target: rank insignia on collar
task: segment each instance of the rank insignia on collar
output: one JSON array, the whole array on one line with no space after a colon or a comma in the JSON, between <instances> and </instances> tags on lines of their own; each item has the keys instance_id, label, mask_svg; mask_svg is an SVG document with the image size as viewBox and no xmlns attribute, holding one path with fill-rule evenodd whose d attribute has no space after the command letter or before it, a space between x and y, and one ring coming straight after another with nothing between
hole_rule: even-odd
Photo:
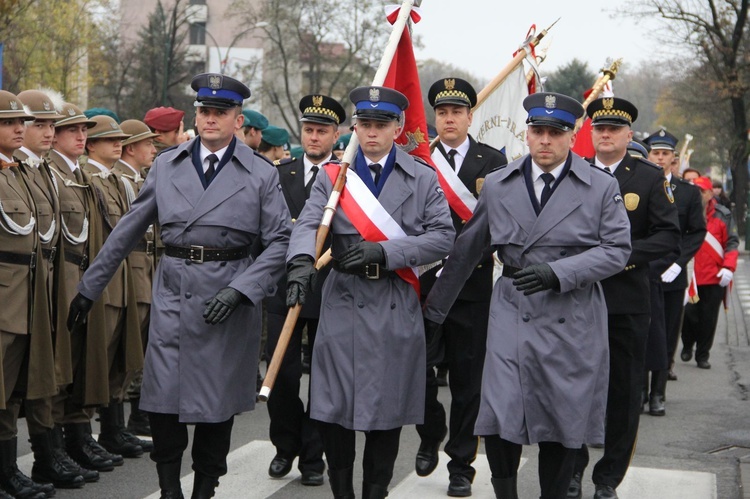
<instances>
[{"instance_id":1,"label":"rank insignia on collar","mask_svg":"<svg viewBox=\"0 0 750 499\"><path fill-rule=\"evenodd\" d=\"M370 88L369 91L369 100L372 102L379 102L380 98L380 92L378 88Z\"/></svg>"},{"instance_id":2,"label":"rank insignia on collar","mask_svg":"<svg viewBox=\"0 0 750 499\"><path fill-rule=\"evenodd\" d=\"M545 107L551 109L557 108L556 107L556 96L552 95L547 95L545 98Z\"/></svg>"}]
</instances>

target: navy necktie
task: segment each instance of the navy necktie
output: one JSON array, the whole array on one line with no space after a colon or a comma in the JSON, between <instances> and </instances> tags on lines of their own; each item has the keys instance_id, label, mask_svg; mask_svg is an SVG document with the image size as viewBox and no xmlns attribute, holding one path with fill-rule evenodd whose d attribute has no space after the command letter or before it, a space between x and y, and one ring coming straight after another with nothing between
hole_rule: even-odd
<instances>
[{"instance_id":1,"label":"navy necktie","mask_svg":"<svg viewBox=\"0 0 750 499\"><path fill-rule=\"evenodd\" d=\"M381 165L377 163L372 163L374 164L370 164L369 168L375 173L374 180L374 184L377 186L378 183L381 175L382 167Z\"/></svg>"},{"instance_id":2,"label":"navy necktie","mask_svg":"<svg viewBox=\"0 0 750 499\"><path fill-rule=\"evenodd\" d=\"M549 199L551 195L552 187L551 189L552 184L555 180L555 177L550 173L542 173L541 177L545 184L541 194L540 205L543 208Z\"/></svg>"},{"instance_id":3,"label":"navy necktie","mask_svg":"<svg viewBox=\"0 0 750 499\"><path fill-rule=\"evenodd\" d=\"M209 166L205 173L206 182L209 183L211 182L212 178L215 174L215 168L216 162L217 164L219 160L216 154L212 154L206 157L209 163Z\"/></svg>"}]
</instances>

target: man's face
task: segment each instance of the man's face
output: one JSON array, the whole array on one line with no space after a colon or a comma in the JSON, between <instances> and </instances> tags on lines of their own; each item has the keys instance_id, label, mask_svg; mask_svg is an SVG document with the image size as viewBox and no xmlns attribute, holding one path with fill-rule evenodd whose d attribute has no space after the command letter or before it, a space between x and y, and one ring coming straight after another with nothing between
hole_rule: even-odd
<instances>
[{"instance_id":1,"label":"man's face","mask_svg":"<svg viewBox=\"0 0 750 499\"><path fill-rule=\"evenodd\" d=\"M663 168L665 176L671 172L671 165L675 157L674 151L663 149L652 149L649 154L648 160L652 162Z\"/></svg>"},{"instance_id":2,"label":"man's face","mask_svg":"<svg viewBox=\"0 0 750 499\"><path fill-rule=\"evenodd\" d=\"M227 146L230 142L235 133L241 126L244 121L244 116L240 113L239 108L234 108L226 109L207 107L197 107L196 126L202 142L208 149L215 151Z\"/></svg>"},{"instance_id":3,"label":"man's face","mask_svg":"<svg viewBox=\"0 0 750 499\"><path fill-rule=\"evenodd\" d=\"M168 147L170 147L178 144L177 137L178 139L179 129L177 129L170 131L155 131L159 134L158 141Z\"/></svg>"},{"instance_id":4,"label":"man's face","mask_svg":"<svg viewBox=\"0 0 750 499\"><path fill-rule=\"evenodd\" d=\"M118 138L99 138L89 140L86 147L88 155L90 158L106 166L111 168L116 161L120 159L122 152L122 139Z\"/></svg>"},{"instance_id":5,"label":"man's face","mask_svg":"<svg viewBox=\"0 0 750 499\"><path fill-rule=\"evenodd\" d=\"M2 153L10 159L12 159L13 153L23 145L25 128L24 121L20 118L8 118L6 119L0 119L0 153Z\"/></svg>"},{"instance_id":6,"label":"man's face","mask_svg":"<svg viewBox=\"0 0 750 499\"><path fill-rule=\"evenodd\" d=\"M258 150L262 136L262 132L254 127L244 127L244 143L254 150Z\"/></svg>"},{"instance_id":7,"label":"man's face","mask_svg":"<svg viewBox=\"0 0 750 499\"><path fill-rule=\"evenodd\" d=\"M632 139L633 133L629 126L596 125L592 127L592 140L597 156L622 158L626 154L628 144Z\"/></svg>"},{"instance_id":8,"label":"man's face","mask_svg":"<svg viewBox=\"0 0 750 499\"><path fill-rule=\"evenodd\" d=\"M39 119L27 124L24 139L24 146L36 154L41 156L51 149L55 133L54 120Z\"/></svg>"},{"instance_id":9,"label":"man's face","mask_svg":"<svg viewBox=\"0 0 750 499\"><path fill-rule=\"evenodd\" d=\"M330 156L334 143L338 140L339 134L337 127L330 125L325 125L316 123L304 122L302 126L301 139L301 144L305 153L311 161L316 162L327 158Z\"/></svg>"},{"instance_id":10,"label":"man's face","mask_svg":"<svg viewBox=\"0 0 750 499\"><path fill-rule=\"evenodd\" d=\"M555 167L565 161L570 150L574 143L574 133L571 131L564 131L555 127L534 125L529 125L527 135L527 143L533 160L539 167L546 171L550 171Z\"/></svg>"},{"instance_id":11,"label":"man's face","mask_svg":"<svg viewBox=\"0 0 750 499\"><path fill-rule=\"evenodd\" d=\"M699 173L694 171L688 171L683 174L683 179L691 183L695 180L695 179L700 177Z\"/></svg>"},{"instance_id":12,"label":"man's face","mask_svg":"<svg viewBox=\"0 0 750 499\"><path fill-rule=\"evenodd\" d=\"M393 141L400 135L401 129L397 121L382 121L367 119L357 119L355 130L361 148L366 157L373 161L377 161L388 154L393 146Z\"/></svg>"},{"instance_id":13,"label":"man's face","mask_svg":"<svg viewBox=\"0 0 750 499\"><path fill-rule=\"evenodd\" d=\"M86 125L82 124L75 124L56 128L55 133L55 150L69 159L74 162L84 153L88 129Z\"/></svg>"},{"instance_id":14,"label":"man's face","mask_svg":"<svg viewBox=\"0 0 750 499\"><path fill-rule=\"evenodd\" d=\"M153 139L146 139L128 145L124 147L123 155L123 159L136 168L145 168L150 166L156 154L156 150Z\"/></svg>"},{"instance_id":15,"label":"man's face","mask_svg":"<svg viewBox=\"0 0 750 499\"><path fill-rule=\"evenodd\" d=\"M457 147L466 140L469 128L472 122L473 115L468 107L464 106L449 104L443 104L435 108L435 124L438 135L441 141L453 147Z\"/></svg>"}]
</instances>

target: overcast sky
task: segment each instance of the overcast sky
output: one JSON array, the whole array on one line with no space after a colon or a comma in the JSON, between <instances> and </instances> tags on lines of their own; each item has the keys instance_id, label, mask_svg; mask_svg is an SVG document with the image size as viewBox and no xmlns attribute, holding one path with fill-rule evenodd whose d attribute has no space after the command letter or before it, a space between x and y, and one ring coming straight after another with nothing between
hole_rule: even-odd
<instances>
[{"instance_id":1,"label":"overcast sky","mask_svg":"<svg viewBox=\"0 0 750 499\"><path fill-rule=\"evenodd\" d=\"M488 80L495 76L512 58L512 54L523 41L530 26L535 23L539 32L560 17L560 21L550 30L546 39L551 42L547 58L542 67L543 73L565 64L575 57L588 63L591 70L599 70L609 57L622 58L627 65L669 57L675 53L660 46L649 33L649 29L655 29L656 23L624 16L614 17L612 10L626 2L606 2L599 0L524 0L511 2L504 0L422 0L422 19L413 29L421 37L424 47L416 52L418 60L431 58L452 64Z\"/></svg>"}]
</instances>

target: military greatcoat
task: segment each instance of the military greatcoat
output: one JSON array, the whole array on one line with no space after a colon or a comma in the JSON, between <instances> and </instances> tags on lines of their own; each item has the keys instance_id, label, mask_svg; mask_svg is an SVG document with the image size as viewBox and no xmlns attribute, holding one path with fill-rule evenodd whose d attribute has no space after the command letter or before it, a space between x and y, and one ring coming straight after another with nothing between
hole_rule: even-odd
<instances>
[{"instance_id":1,"label":"military greatcoat","mask_svg":"<svg viewBox=\"0 0 750 499\"><path fill-rule=\"evenodd\" d=\"M311 418L360 431L385 430L423 422L425 374L425 339L418 295L412 286L393 274L375 281L334 270L326 278L311 371ZM434 170L397 149L394 168L383 185L378 201L405 232L406 238L381 242L386 258L385 268L391 270L428 264L445 257L452 245L454 233L447 202L440 188ZM314 255L315 234L332 187L331 178L322 170L317 177L309 199L295 225L288 253L288 261L299 255ZM363 239L340 207L332 220L333 256Z\"/></svg>"},{"instance_id":2,"label":"military greatcoat","mask_svg":"<svg viewBox=\"0 0 750 499\"><path fill-rule=\"evenodd\" d=\"M253 410L255 403L255 378L259 354L262 299L275 293L276 284L282 273L290 230L288 214L275 169L234 138L227 152L232 155L205 189L191 157L197 152L196 138L159 155L154 162L137 199L109 236L102 250L83 278L78 290L91 300L98 297L121 262L141 240L149 225L158 220L164 244L183 247L194 245L216 248L233 248L251 245L255 238L260 238L264 250L254 261L252 256L237 260L199 262L168 256L160 258L155 279L140 406L142 410L178 415L181 422L223 422L239 412ZM227 285L237 289L247 298L223 324L207 325L202 315L206 302Z\"/></svg>"},{"instance_id":3,"label":"military greatcoat","mask_svg":"<svg viewBox=\"0 0 750 499\"><path fill-rule=\"evenodd\" d=\"M458 293L489 244L497 249L501 260L507 265L520 268L548 262L560 281L560 291L545 291L527 296L515 289L511 278L501 277L493 287L480 409L475 428L476 435L495 435L520 445L546 441L558 442L569 448L578 448L584 443L603 443L608 381L608 363L607 310L599 281L623 269L630 253L630 228L616 179L570 152L570 169L538 216L534 211L522 169L530 167L530 157L521 158L487 176L474 214L458 238L441 275L426 301L425 318L442 323Z\"/></svg>"}]
</instances>

